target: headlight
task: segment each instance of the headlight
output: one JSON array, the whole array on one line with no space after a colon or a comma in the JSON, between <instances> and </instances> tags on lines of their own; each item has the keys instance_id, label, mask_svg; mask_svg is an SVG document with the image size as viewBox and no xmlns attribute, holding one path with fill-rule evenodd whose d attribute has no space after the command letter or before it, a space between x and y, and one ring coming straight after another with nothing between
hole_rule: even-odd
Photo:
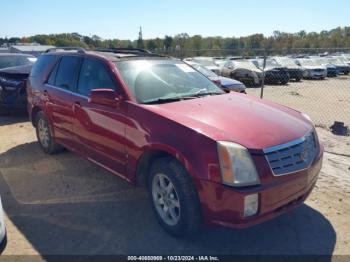
<instances>
[{"instance_id":1,"label":"headlight","mask_svg":"<svg viewBox=\"0 0 350 262\"><path fill-rule=\"evenodd\" d=\"M255 166L247 149L241 145L230 142L223 142L218 142L218 151L221 171L222 177L222 182L227 185L240 187L245 186L249 186L256 185L260 184L260 180L256 170Z\"/></svg>"}]
</instances>

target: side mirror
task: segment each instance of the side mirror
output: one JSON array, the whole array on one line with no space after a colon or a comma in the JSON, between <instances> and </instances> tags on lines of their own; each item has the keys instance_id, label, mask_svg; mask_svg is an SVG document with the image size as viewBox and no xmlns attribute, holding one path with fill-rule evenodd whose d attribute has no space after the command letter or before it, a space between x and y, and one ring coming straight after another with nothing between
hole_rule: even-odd
<instances>
[{"instance_id":1,"label":"side mirror","mask_svg":"<svg viewBox=\"0 0 350 262\"><path fill-rule=\"evenodd\" d=\"M92 89L91 92L89 102L90 103L102 105L111 106L118 106L119 103L121 99L119 96L117 99L115 91L111 89Z\"/></svg>"}]
</instances>

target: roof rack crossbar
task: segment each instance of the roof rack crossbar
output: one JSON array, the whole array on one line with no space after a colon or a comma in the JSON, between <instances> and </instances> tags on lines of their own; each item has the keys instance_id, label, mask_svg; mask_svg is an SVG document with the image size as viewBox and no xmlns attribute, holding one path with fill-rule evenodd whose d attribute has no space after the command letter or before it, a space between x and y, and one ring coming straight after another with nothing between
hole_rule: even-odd
<instances>
[{"instance_id":1,"label":"roof rack crossbar","mask_svg":"<svg viewBox=\"0 0 350 262\"><path fill-rule=\"evenodd\" d=\"M54 47L56 48L51 48L45 51L47 52L44 53L49 53L51 52L63 50L68 51L77 51L79 53L86 53L86 50L84 48L78 47Z\"/></svg>"}]
</instances>

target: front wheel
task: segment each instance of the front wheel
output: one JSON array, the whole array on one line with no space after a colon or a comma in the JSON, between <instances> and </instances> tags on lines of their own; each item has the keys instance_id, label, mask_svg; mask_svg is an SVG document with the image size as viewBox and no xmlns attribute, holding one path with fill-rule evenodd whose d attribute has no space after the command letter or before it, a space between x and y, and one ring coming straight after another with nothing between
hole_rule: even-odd
<instances>
[{"instance_id":1,"label":"front wheel","mask_svg":"<svg viewBox=\"0 0 350 262\"><path fill-rule=\"evenodd\" d=\"M51 131L49 127L48 121L44 113L40 112L36 114L35 122L36 132L37 138L40 145L44 152L48 154L53 154L58 152L64 149L53 140Z\"/></svg>"},{"instance_id":2,"label":"front wheel","mask_svg":"<svg viewBox=\"0 0 350 262\"><path fill-rule=\"evenodd\" d=\"M199 201L197 193L190 176L179 162L171 158L166 157L155 161L151 168L151 169L148 181L148 188L153 208L161 225L166 231L175 236L186 236L199 230L202 221Z\"/></svg>"}]
</instances>

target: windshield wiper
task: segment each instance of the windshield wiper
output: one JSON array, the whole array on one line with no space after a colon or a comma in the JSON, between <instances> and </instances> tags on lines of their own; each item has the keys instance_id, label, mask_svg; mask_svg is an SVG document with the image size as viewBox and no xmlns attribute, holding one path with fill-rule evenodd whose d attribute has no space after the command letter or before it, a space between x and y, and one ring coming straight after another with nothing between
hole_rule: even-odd
<instances>
[{"instance_id":1,"label":"windshield wiper","mask_svg":"<svg viewBox=\"0 0 350 262\"><path fill-rule=\"evenodd\" d=\"M161 98L153 100L143 102L143 104L157 104L173 102L178 101L184 100L193 99L205 96L214 95L219 95L226 94L223 92L207 92L203 93L198 93L181 96L165 98Z\"/></svg>"},{"instance_id":2,"label":"windshield wiper","mask_svg":"<svg viewBox=\"0 0 350 262\"><path fill-rule=\"evenodd\" d=\"M189 99L195 99L196 97L197 96L192 96L192 95L190 96L182 96L166 98L161 98L144 102L142 103L145 104L158 104L172 102L184 100Z\"/></svg>"},{"instance_id":3,"label":"windshield wiper","mask_svg":"<svg viewBox=\"0 0 350 262\"><path fill-rule=\"evenodd\" d=\"M222 92L204 92L206 93L201 93L191 94L191 96L199 97L213 95L221 95L226 93Z\"/></svg>"}]
</instances>

